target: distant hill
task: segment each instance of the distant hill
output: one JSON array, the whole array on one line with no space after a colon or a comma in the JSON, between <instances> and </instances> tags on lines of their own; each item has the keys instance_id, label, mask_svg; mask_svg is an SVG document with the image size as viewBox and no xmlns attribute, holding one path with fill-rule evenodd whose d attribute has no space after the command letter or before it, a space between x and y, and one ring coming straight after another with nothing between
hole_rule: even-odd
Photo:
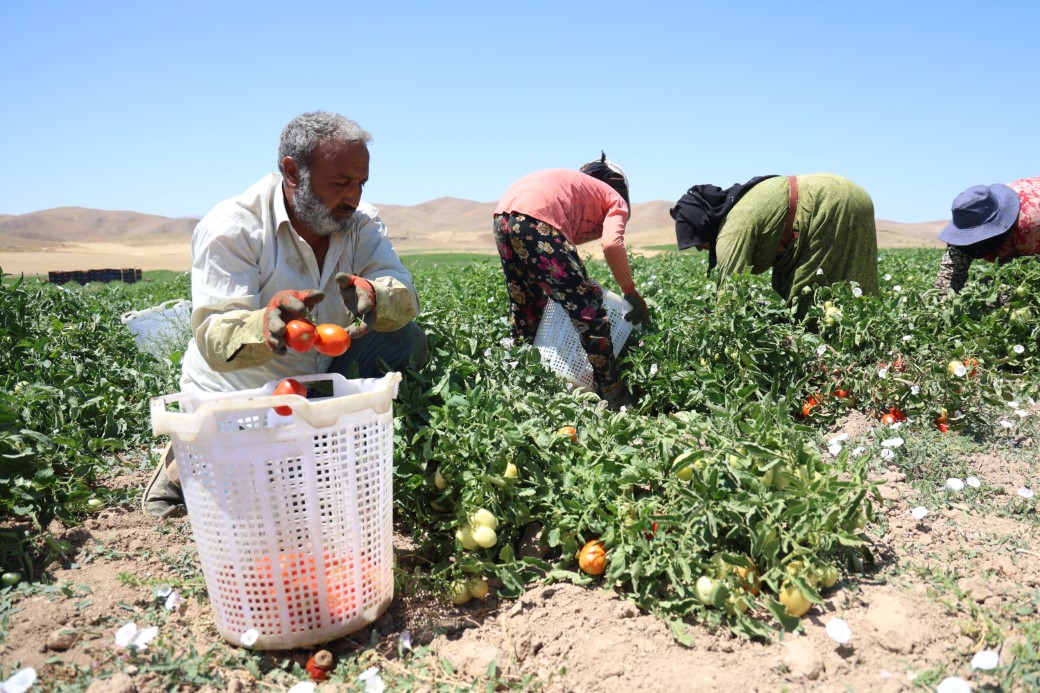
<instances>
[{"instance_id":1,"label":"distant hill","mask_svg":"<svg viewBox=\"0 0 1040 693\"><path fill-rule=\"evenodd\" d=\"M92 243L117 243L131 246L188 243L198 218L170 218L127 211L109 211L72 207L64 207L20 215L0 215L0 251L38 251L65 244ZM481 202L445 197L412 206L376 205L396 247L400 252L449 251L494 252L491 222L495 202ZM673 222L668 212L673 203L665 200L633 204L633 214L625 237L634 248L674 244ZM883 247L942 247L935 237L947 222L941 221L914 224L877 220L879 245ZM592 243L582 247L582 251L598 255L598 244Z\"/></svg>"}]
</instances>

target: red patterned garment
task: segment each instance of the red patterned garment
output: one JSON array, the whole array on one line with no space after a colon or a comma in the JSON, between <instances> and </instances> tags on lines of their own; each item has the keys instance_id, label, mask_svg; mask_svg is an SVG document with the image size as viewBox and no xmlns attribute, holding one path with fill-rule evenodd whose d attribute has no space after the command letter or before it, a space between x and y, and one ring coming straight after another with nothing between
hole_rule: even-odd
<instances>
[{"instance_id":1,"label":"red patterned garment","mask_svg":"<svg viewBox=\"0 0 1040 693\"><path fill-rule=\"evenodd\" d=\"M1040 177L1035 177L1017 180L1006 184L1018 194L1021 203L1017 224L1012 230L1009 238L993 256L985 259L991 260L996 259L1006 260L1027 255L1040 255Z\"/></svg>"}]
</instances>

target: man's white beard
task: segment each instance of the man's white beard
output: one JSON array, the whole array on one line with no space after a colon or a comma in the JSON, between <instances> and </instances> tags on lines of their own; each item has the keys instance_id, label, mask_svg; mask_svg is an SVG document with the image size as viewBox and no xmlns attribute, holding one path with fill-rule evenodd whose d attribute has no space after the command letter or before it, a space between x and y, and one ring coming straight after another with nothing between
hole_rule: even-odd
<instances>
[{"instance_id":1,"label":"man's white beard","mask_svg":"<svg viewBox=\"0 0 1040 693\"><path fill-rule=\"evenodd\" d=\"M300 182L293 194L292 199L294 211L299 221L320 237L328 236L338 231L346 232L352 217L337 219L322 201L318 197L313 189L309 170L300 169Z\"/></svg>"}]
</instances>

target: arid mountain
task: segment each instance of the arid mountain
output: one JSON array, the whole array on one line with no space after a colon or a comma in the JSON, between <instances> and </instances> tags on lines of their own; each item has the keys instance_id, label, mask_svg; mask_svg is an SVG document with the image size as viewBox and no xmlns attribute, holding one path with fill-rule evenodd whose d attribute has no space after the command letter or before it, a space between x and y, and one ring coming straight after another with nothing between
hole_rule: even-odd
<instances>
[{"instance_id":1,"label":"arid mountain","mask_svg":"<svg viewBox=\"0 0 1040 693\"><path fill-rule=\"evenodd\" d=\"M38 251L57 246L86 243L115 243L131 246L188 243L197 218L169 218L126 211L111 211L66 207L19 215L0 215L0 251ZM412 206L377 205L399 252L447 251L494 252L490 222L495 202L479 202L445 197ZM668 211L672 203L667 200L635 203L626 238L634 248L674 244L673 223ZM945 223L940 221L917 224L909 224L878 220L879 245L883 247L938 247L943 245L934 239ZM593 242L582 248L596 254Z\"/></svg>"}]
</instances>

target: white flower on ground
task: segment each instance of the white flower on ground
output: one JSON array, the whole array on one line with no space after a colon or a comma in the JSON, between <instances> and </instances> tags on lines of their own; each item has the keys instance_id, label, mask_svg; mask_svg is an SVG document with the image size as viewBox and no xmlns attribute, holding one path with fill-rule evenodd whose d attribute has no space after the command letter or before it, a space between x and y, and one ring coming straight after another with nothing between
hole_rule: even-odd
<instances>
[{"instance_id":1,"label":"white flower on ground","mask_svg":"<svg viewBox=\"0 0 1040 693\"><path fill-rule=\"evenodd\" d=\"M504 325L508 325L508 318L504 317L499 317L499 322Z\"/></svg>"},{"instance_id":2,"label":"white flower on ground","mask_svg":"<svg viewBox=\"0 0 1040 693\"><path fill-rule=\"evenodd\" d=\"M240 643L246 647L251 647L258 639L260 634L256 629L250 628L242 633L240 637Z\"/></svg>"},{"instance_id":3,"label":"white flower on ground","mask_svg":"<svg viewBox=\"0 0 1040 693\"><path fill-rule=\"evenodd\" d=\"M886 368L880 368L878 371L878 377L882 379L888 378L887 377L888 373L888 369Z\"/></svg>"},{"instance_id":4,"label":"white flower on ground","mask_svg":"<svg viewBox=\"0 0 1040 693\"><path fill-rule=\"evenodd\" d=\"M365 693L383 693L385 689L384 683L379 673L379 668L373 667L364 671L358 676L358 680L364 682L365 686Z\"/></svg>"},{"instance_id":5,"label":"white flower on ground","mask_svg":"<svg viewBox=\"0 0 1040 693\"><path fill-rule=\"evenodd\" d=\"M845 645L851 640L852 636L851 630L846 622L842 619L837 617L831 619L826 625L826 631L829 637L841 645Z\"/></svg>"},{"instance_id":6,"label":"white flower on ground","mask_svg":"<svg viewBox=\"0 0 1040 693\"><path fill-rule=\"evenodd\" d=\"M894 437L896 438L887 439L881 442L882 447L899 447L903 445L904 441L901 437Z\"/></svg>"},{"instance_id":7,"label":"white flower on ground","mask_svg":"<svg viewBox=\"0 0 1040 693\"><path fill-rule=\"evenodd\" d=\"M1022 409L1016 409L1014 413L1020 417L1020 418L1024 418L1028 416L1028 412L1026 410Z\"/></svg>"},{"instance_id":8,"label":"white flower on ground","mask_svg":"<svg viewBox=\"0 0 1040 693\"><path fill-rule=\"evenodd\" d=\"M492 350L489 346L483 353L484 357L487 358L492 356Z\"/></svg>"},{"instance_id":9,"label":"white flower on ground","mask_svg":"<svg viewBox=\"0 0 1040 693\"><path fill-rule=\"evenodd\" d=\"M1030 489L1026 487L1022 487L1018 489L1017 494L1021 497L1028 499L1034 497L1034 492Z\"/></svg>"},{"instance_id":10,"label":"white flower on ground","mask_svg":"<svg viewBox=\"0 0 1040 693\"><path fill-rule=\"evenodd\" d=\"M885 460L891 460L895 458L895 451L886 448L880 452L880 457Z\"/></svg>"},{"instance_id":11,"label":"white flower on ground","mask_svg":"<svg viewBox=\"0 0 1040 693\"><path fill-rule=\"evenodd\" d=\"M157 598L164 598L169 596L173 591L172 587L167 584L161 584L155 587L155 594Z\"/></svg>"},{"instance_id":12,"label":"white flower on ground","mask_svg":"<svg viewBox=\"0 0 1040 693\"><path fill-rule=\"evenodd\" d=\"M821 345L817 347L816 352L818 356L822 356L826 353L827 349L826 345Z\"/></svg>"},{"instance_id":13,"label":"white flower on ground","mask_svg":"<svg viewBox=\"0 0 1040 693\"><path fill-rule=\"evenodd\" d=\"M888 427L893 430L894 430L898 429L902 427L903 422L896 421L898 422L895 422Z\"/></svg>"},{"instance_id":14,"label":"white flower on ground","mask_svg":"<svg viewBox=\"0 0 1040 693\"><path fill-rule=\"evenodd\" d=\"M1016 401L1009 401L1006 403L1010 408L1015 409L1019 408L1019 403Z\"/></svg>"},{"instance_id":15,"label":"white flower on ground","mask_svg":"<svg viewBox=\"0 0 1040 693\"><path fill-rule=\"evenodd\" d=\"M927 508L923 506L919 506L912 509L911 514L914 519L920 520L930 514Z\"/></svg>"},{"instance_id":16,"label":"white flower on ground","mask_svg":"<svg viewBox=\"0 0 1040 693\"><path fill-rule=\"evenodd\" d=\"M651 376L655 375L658 371L658 365L656 364L652 364L649 370L649 372Z\"/></svg>"},{"instance_id":17,"label":"white flower on ground","mask_svg":"<svg viewBox=\"0 0 1040 693\"><path fill-rule=\"evenodd\" d=\"M886 281L890 281L892 277L893 276L889 273L886 273L884 276L884 280Z\"/></svg>"},{"instance_id":18,"label":"white flower on ground","mask_svg":"<svg viewBox=\"0 0 1040 693\"><path fill-rule=\"evenodd\" d=\"M504 348L510 348L513 344L513 338L506 337L501 339L499 343Z\"/></svg>"},{"instance_id":19,"label":"white flower on ground","mask_svg":"<svg viewBox=\"0 0 1040 693\"><path fill-rule=\"evenodd\" d=\"M994 650L983 650L976 653L971 660L972 669L991 670L996 668L999 664L999 653Z\"/></svg>"},{"instance_id":20,"label":"white flower on ground","mask_svg":"<svg viewBox=\"0 0 1040 693\"><path fill-rule=\"evenodd\" d=\"M936 693L971 693L971 686L967 681L959 677L947 677L940 682L936 689Z\"/></svg>"},{"instance_id":21,"label":"white flower on ground","mask_svg":"<svg viewBox=\"0 0 1040 693\"><path fill-rule=\"evenodd\" d=\"M866 451L866 447L857 447L852 451L852 455L855 457L859 457L863 455Z\"/></svg>"},{"instance_id":22,"label":"white flower on ground","mask_svg":"<svg viewBox=\"0 0 1040 693\"><path fill-rule=\"evenodd\" d=\"M35 669L31 667L27 667L13 673L11 677L0 683L0 692L5 693L24 693L37 681L37 674Z\"/></svg>"},{"instance_id":23,"label":"white flower on ground","mask_svg":"<svg viewBox=\"0 0 1040 693\"><path fill-rule=\"evenodd\" d=\"M948 478L945 483L945 489L952 491L959 491L963 490L964 486L964 482L959 478Z\"/></svg>"},{"instance_id":24,"label":"white flower on ground","mask_svg":"<svg viewBox=\"0 0 1040 693\"><path fill-rule=\"evenodd\" d=\"M1024 353L1025 349L1023 345L1015 345L1013 348L1014 353L1020 355Z\"/></svg>"},{"instance_id":25,"label":"white flower on ground","mask_svg":"<svg viewBox=\"0 0 1040 693\"><path fill-rule=\"evenodd\" d=\"M954 368L953 374L958 377L964 377L967 373L967 369L962 363Z\"/></svg>"},{"instance_id":26,"label":"white flower on ground","mask_svg":"<svg viewBox=\"0 0 1040 693\"><path fill-rule=\"evenodd\" d=\"M158 630L155 626L139 630L134 622L128 622L118 629L115 635L115 642L118 647L123 648L134 648L142 651L147 649L148 644L157 636Z\"/></svg>"},{"instance_id":27,"label":"white flower on ground","mask_svg":"<svg viewBox=\"0 0 1040 693\"><path fill-rule=\"evenodd\" d=\"M1015 427L1013 423L1005 419L1001 419L999 422L1001 426L1007 429L1008 429Z\"/></svg>"},{"instance_id":28,"label":"white flower on ground","mask_svg":"<svg viewBox=\"0 0 1040 693\"><path fill-rule=\"evenodd\" d=\"M494 302L495 299L493 297L489 297L486 302L489 304Z\"/></svg>"},{"instance_id":29,"label":"white flower on ground","mask_svg":"<svg viewBox=\"0 0 1040 693\"><path fill-rule=\"evenodd\" d=\"M898 293L900 293L902 289L901 285L896 285L892 287L893 292Z\"/></svg>"},{"instance_id":30,"label":"white flower on ground","mask_svg":"<svg viewBox=\"0 0 1040 693\"><path fill-rule=\"evenodd\" d=\"M816 275L818 276L822 276L824 273L821 267L816 270Z\"/></svg>"},{"instance_id":31,"label":"white flower on ground","mask_svg":"<svg viewBox=\"0 0 1040 693\"><path fill-rule=\"evenodd\" d=\"M306 681L298 683L289 689L288 689L287 693L312 693L316 690L317 684L313 682Z\"/></svg>"},{"instance_id":32,"label":"white flower on ground","mask_svg":"<svg viewBox=\"0 0 1040 693\"><path fill-rule=\"evenodd\" d=\"M915 384L911 386L911 394L914 395L918 395L920 392L920 386L919 386Z\"/></svg>"},{"instance_id":33,"label":"white flower on ground","mask_svg":"<svg viewBox=\"0 0 1040 693\"><path fill-rule=\"evenodd\" d=\"M902 341L905 342L909 342L912 338L912 336L908 334L904 335L903 334Z\"/></svg>"},{"instance_id":34,"label":"white flower on ground","mask_svg":"<svg viewBox=\"0 0 1040 693\"><path fill-rule=\"evenodd\" d=\"M176 591L172 591L168 596L165 602L165 608L170 611L177 611L185 601L183 597Z\"/></svg>"},{"instance_id":35,"label":"white flower on ground","mask_svg":"<svg viewBox=\"0 0 1040 693\"><path fill-rule=\"evenodd\" d=\"M830 439L829 443L831 444L843 442L849 439L849 433L842 433L837 435Z\"/></svg>"},{"instance_id":36,"label":"white flower on ground","mask_svg":"<svg viewBox=\"0 0 1040 693\"><path fill-rule=\"evenodd\" d=\"M862 296L862 289L858 287L854 287L852 290L852 293L854 297L858 297Z\"/></svg>"},{"instance_id":37,"label":"white flower on ground","mask_svg":"<svg viewBox=\"0 0 1040 693\"><path fill-rule=\"evenodd\" d=\"M828 451L831 455L835 457L839 455L842 449L842 445L838 442L834 442L829 446Z\"/></svg>"},{"instance_id":38,"label":"white flower on ground","mask_svg":"<svg viewBox=\"0 0 1040 693\"><path fill-rule=\"evenodd\" d=\"M967 485L974 488L980 488L981 484L980 480L974 476L969 476L966 480Z\"/></svg>"},{"instance_id":39,"label":"white flower on ground","mask_svg":"<svg viewBox=\"0 0 1040 693\"><path fill-rule=\"evenodd\" d=\"M403 649L412 650L412 640L411 635L409 631L402 631L399 637L401 645Z\"/></svg>"}]
</instances>

